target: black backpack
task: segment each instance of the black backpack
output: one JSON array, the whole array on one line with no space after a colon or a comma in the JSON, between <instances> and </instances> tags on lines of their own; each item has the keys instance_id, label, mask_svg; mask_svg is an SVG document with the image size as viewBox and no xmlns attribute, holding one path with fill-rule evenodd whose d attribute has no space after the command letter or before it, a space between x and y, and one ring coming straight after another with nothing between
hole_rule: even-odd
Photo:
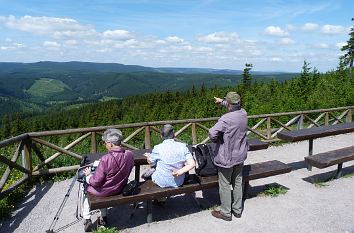
<instances>
[{"instance_id":1,"label":"black backpack","mask_svg":"<svg viewBox=\"0 0 354 233\"><path fill-rule=\"evenodd\" d=\"M193 156L197 163L197 166L195 170L197 175L202 176L213 176L217 175L217 168L214 164L214 160L213 147L209 144L199 144L192 147Z\"/></svg>"}]
</instances>

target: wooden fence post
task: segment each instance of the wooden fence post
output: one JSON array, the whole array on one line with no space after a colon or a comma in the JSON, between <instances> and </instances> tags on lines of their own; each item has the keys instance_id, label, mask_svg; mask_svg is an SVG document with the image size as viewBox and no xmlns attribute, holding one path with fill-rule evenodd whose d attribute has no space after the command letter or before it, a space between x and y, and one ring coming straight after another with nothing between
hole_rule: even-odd
<instances>
[{"instance_id":1,"label":"wooden fence post","mask_svg":"<svg viewBox=\"0 0 354 233\"><path fill-rule=\"evenodd\" d=\"M196 123L192 123L192 144L197 144L197 138L196 127Z\"/></svg>"},{"instance_id":2,"label":"wooden fence post","mask_svg":"<svg viewBox=\"0 0 354 233\"><path fill-rule=\"evenodd\" d=\"M270 140L271 138L271 117L267 117L267 139Z\"/></svg>"},{"instance_id":3,"label":"wooden fence post","mask_svg":"<svg viewBox=\"0 0 354 233\"><path fill-rule=\"evenodd\" d=\"M352 116L353 110L352 109L348 109L348 112L346 118L346 122L349 122L347 123L352 122Z\"/></svg>"},{"instance_id":4,"label":"wooden fence post","mask_svg":"<svg viewBox=\"0 0 354 233\"><path fill-rule=\"evenodd\" d=\"M91 153L97 153L97 145L96 136L96 132L92 132L91 137Z\"/></svg>"},{"instance_id":5,"label":"wooden fence post","mask_svg":"<svg viewBox=\"0 0 354 233\"><path fill-rule=\"evenodd\" d=\"M151 147L151 139L150 126L146 126L145 129L145 149L150 149Z\"/></svg>"},{"instance_id":6,"label":"wooden fence post","mask_svg":"<svg viewBox=\"0 0 354 233\"><path fill-rule=\"evenodd\" d=\"M325 112L325 124L326 126L329 125L329 113L327 112Z\"/></svg>"},{"instance_id":7,"label":"wooden fence post","mask_svg":"<svg viewBox=\"0 0 354 233\"><path fill-rule=\"evenodd\" d=\"M32 160L31 141L27 139L28 140L25 140L23 149L22 150L22 166L32 172L33 171ZM29 175L29 178L31 178L31 175Z\"/></svg>"}]
</instances>

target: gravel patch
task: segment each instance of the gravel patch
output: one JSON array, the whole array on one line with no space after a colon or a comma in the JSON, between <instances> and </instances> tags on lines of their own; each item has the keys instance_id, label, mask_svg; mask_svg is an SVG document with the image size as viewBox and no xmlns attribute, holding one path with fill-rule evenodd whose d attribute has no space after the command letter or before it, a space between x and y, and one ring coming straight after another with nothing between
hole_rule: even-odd
<instances>
[{"instance_id":1,"label":"gravel patch","mask_svg":"<svg viewBox=\"0 0 354 233\"><path fill-rule=\"evenodd\" d=\"M108 218L109 226L118 228L122 232L151 232L155 233L164 232L208 232L212 231L223 232L312 232L324 233L333 232L354 233L354 176L333 180L322 185L314 185L332 177L337 167L333 166L325 169L314 168L308 172L302 158L308 154L308 141L278 146L273 146L265 150L250 152L245 163L252 163L266 161L275 159L292 165L294 170L290 173L257 180L250 182L249 196L246 200L243 214L241 219L234 218L230 223L214 218L210 215L210 210L219 204L218 190L214 189L196 192L195 196L189 195L181 195L169 198L164 207L153 207L153 223L147 224L145 217L146 212L145 205L135 210L129 205L122 205L109 209ZM12 218L0 223L0 233L15 232L23 232L30 233L47 232L70 186L72 179L64 181L55 183L47 183L35 186L18 207ZM83 232L83 220L77 220L75 216L76 209L78 186L76 182L55 227L55 232ZM347 134L337 136L318 139L314 141L314 154L354 145L354 134ZM264 189L266 184L279 184L287 189L287 193L274 198L258 195ZM354 173L354 161L343 163L344 174ZM205 209L201 211L195 200L199 202ZM95 224L97 214L96 212L92 219ZM130 176L133 180L134 170Z\"/></svg>"}]
</instances>

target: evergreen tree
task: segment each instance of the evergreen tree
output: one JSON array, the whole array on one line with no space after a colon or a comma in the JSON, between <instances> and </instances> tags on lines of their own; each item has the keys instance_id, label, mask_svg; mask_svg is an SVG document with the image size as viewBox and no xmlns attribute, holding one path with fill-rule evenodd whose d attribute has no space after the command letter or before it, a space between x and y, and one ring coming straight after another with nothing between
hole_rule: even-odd
<instances>
[{"instance_id":1,"label":"evergreen tree","mask_svg":"<svg viewBox=\"0 0 354 233\"><path fill-rule=\"evenodd\" d=\"M343 51L346 53L344 55L340 57L340 65L343 66L349 66L349 76L352 80L352 72L354 56L354 27L351 27L349 35L349 38L346 45L344 45L341 49L341 51ZM352 18L352 21L354 21L354 18Z\"/></svg>"},{"instance_id":2,"label":"evergreen tree","mask_svg":"<svg viewBox=\"0 0 354 233\"><path fill-rule=\"evenodd\" d=\"M249 63L247 63L246 62L245 67L243 71L242 77L243 77L242 79L243 87L245 90L249 90L249 89L251 85L252 77L250 73L251 68L252 70L253 65Z\"/></svg>"}]
</instances>

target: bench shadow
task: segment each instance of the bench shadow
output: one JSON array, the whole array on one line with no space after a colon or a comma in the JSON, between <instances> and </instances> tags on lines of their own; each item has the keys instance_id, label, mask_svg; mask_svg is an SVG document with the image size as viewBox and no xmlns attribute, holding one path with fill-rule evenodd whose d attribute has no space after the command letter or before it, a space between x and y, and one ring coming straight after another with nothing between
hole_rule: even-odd
<instances>
[{"instance_id":1,"label":"bench shadow","mask_svg":"<svg viewBox=\"0 0 354 233\"><path fill-rule=\"evenodd\" d=\"M297 170L301 169L306 168L306 164L304 160L300 160L302 161L298 161L289 163L286 163L291 166L293 171L296 170Z\"/></svg>"},{"instance_id":2,"label":"bench shadow","mask_svg":"<svg viewBox=\"0 0 354 233\"><path fill-rule=\"evenodd\" d=\"M317 184L327 182L333 180L337 170L337 166L332 166L334 170L326 172L318 174L317 174L303 178L302 178L303 180L312 184ZM354 165L351 166L342 168L342 177L338 178L340 179L344 177L343 176L352 174L354 177ZM315 169L317 168L312 168ZM309 172L311 172L310 170Z\"/></svg>"},{"instance_id":3,"label":"bench shadow","mask_svg":"<svg viewBox=\"0 0 354 233\"><path fill-rule=\"evenodd\" d=\"M153 222L170 220L188 215L202 211L202 210L210 208L220 204L218 190L216 187L211 189L201 191L202 193L202 198L194 197L194 193L189 194L185 194L169 197L166 201L165 205L161 206L152 206ZM120 230L128 228L136 227L147 223L146 218L147 210L146 205L146 201L137 207L139 208L134 208L134 205L130 204L126 204L115 207L109 208L108 213L108 227L115 227ZM93 224L96 225L96 219L91 219L94 221Z\"/></svg>"},{"instance_id":4,"label":"bench shadow","mask_svg":"<svg viewBox=\"0 0 354 233\"><path fill-rule=\"evenodd\" d=\"M32 210L49 190L52 186L53 184L48 182L45 184L40 184L34 185L32 192L26 195L19 203L16 207L16 211L12 214L11 218L3 220L1 223L0 228L0 233L14 232L19 226L24 219L29 215Z\"/></svg>"},{"instance_id":5,"label":"bench shadow","mask_svg":"<svg viewBox=\"0 0 354 233\"><path fill-rule=\"evenodd\" d=\"M199 212L205 210L211 210L215 207L220 205L220 200L218 188L210 188L212 189L200 190L197 198L193 193L174 196L167 199L166 204L162 206L152 206L153 218L153 222L170 220ZM146 218L147 211L145 202L138 206L138 208L134 208L134 205L130 204L121 205L116 207L109 208L108 213L108 227L115 227L119 230L122 230L139 226L147 223ZM289 191L289 188L278 183L275 182L267 184L249 187L247 196L243 203L245 205L246 200L259 196L262 193L269 187L277 186ZM96 220L92 218L95 227L97 223Z\"/></svg>"}]
</instances>

